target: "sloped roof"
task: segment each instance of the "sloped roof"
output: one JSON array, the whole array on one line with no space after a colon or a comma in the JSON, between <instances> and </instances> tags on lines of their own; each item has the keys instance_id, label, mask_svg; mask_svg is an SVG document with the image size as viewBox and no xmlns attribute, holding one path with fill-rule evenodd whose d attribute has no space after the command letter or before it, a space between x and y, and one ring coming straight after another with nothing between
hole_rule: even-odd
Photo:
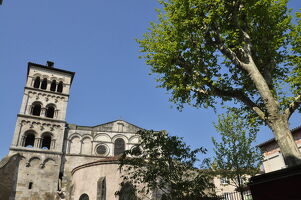
<instances>
[{"instance_id":1,"label":"sloped roof","mask_svg":"<svg viewBox=\"0 0 301 200\"><path fill-rule=\"evenodd\" d=\"M265 146L273 143L276 142L275 138L273 138L271 139L266 141L258 145L256 145L260 148L264 147ZM292 135L296 134L297 132L301 130L301 126L299 126L291 130Z\"/></svg>"},{"instance_id":2,"label":"sloped roof","mask_svg":"<svg viewBox=\"0 0 301 200\"><path fill-rule=\"evenodd\" d=\"M119 123L125 124L124 125L128 131L125 132L135 132L144 129L138 126L128 122L124 120L115 120L113 121L112 121L105 123L93 126L82 126L74 124L69 124L70 129L81 130L98 131L103 131L108 132L113 131L112 129L114 125L114 124Z\"/></svg>"}]
</instances>

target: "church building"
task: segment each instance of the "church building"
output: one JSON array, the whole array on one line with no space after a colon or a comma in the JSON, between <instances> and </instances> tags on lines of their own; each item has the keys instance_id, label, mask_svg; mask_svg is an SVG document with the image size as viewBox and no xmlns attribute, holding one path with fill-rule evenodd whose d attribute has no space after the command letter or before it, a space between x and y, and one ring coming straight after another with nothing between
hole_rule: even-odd
<instances>
[{"instance_id":1,"label":"church building","mask_svg":"<svg viewBox=\"0 0 301 200\"><path fill-rule=\"evenodd\" d=\"M0 161L0 200L57 200L61 199L72 200L109 200L120 199L114 194L121 189L121 173L118 168L118 161L116 157L126 150L133 148L139 143L139 138L135 133L142 128L122 120L118 120L94 126L82 126L66 123L66 111L69 100L70 90L75 73L61 69L55 68L53 63L48 61L46 66L28 62L27 79L20 111L18 115L12 143L10 147L8 156ZM125 184L124 187L131 187ZM124 195L123 199L128 199Z\"/></svg>"},{"instance_id":2,"label":"church building","mask_svg":"<svg viewBox=\"0 0 301 200\"><path fill-rule=\"evenodd\" d=\"M118 120L94 126L82 126L66 123L66 113L69 100L70 90L75 73L54 67L54 63L49 61L44 65L28 62L27 76L21 108L18 115L12 142L7 156L0 161L0 200L128 200L129 191L133 191L130 184L122 182L122 173L119 169L118 156L125 151L136 147L139 142L139 137L135 134L142 128L122 120ZM213 183L216 185L216 195L226 195L235 192L235 187L227 183L220 177L214 177ZM135 194L140 200L149 199L155 200L160 199L161 193L157 191L152 194ZM119 196L115 194L119 191Z\"/></svg>"}]
</instances>

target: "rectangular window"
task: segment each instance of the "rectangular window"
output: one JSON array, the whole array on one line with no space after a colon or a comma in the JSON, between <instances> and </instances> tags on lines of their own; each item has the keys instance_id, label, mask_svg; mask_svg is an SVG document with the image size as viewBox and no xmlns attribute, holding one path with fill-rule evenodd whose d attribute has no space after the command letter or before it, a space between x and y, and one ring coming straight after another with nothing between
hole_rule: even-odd
<instances>
[{"instance_id":1,"label":"rectangular window","mask_svg":"<svg viewBox=\"0 0 301 200\"><path fill-rule=\"evenodd\" d=\"M33 185L33 182L29 182L28 189L31 190Z\"/></svg>"},{"instance_id":2,"label":"rectangular window","mask_svg":"<svg viewBox=\"0 0 301 200\"><path fill-rule=\"evenodd\" d=\"M225 185L228 184L229 184L229 182L228 178L224 177L221 177L220 180L221 184Z\"/></svg>"}]
</instances>

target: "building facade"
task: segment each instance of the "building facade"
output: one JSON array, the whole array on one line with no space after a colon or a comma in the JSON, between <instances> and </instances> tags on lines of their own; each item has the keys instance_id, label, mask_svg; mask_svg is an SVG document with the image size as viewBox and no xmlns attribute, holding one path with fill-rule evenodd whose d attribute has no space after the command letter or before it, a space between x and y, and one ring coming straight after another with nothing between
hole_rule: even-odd
<instances>
[{"instance_id":1,"label":"building facade","mask_svg":"<svg viewBox=\"0 0 301 200\"><path fill-rule=\"evenodd\" d=\"M118 156L126 150L134 148L139 142L139 137L135 134L142 128L122 120L118 120L94 126L82 126L66 123L66 113L69 100L70 90L75 73L61 69L55 68L53 63L48 61L46 65L28 63L27 79L25 85L23 98L14 133L8 156L0 161L0 200L100 200L129 199L126 192L117 197L116 191L128 191L131 186L127 184L121 185L122 181L118 163ZM217 195L228 194L235 191L235 187L224 181L217 176L212 180L216 186ZM161 196L156 193L155 195L135 194L141 199L156 199Z\"/></svg>"},{"instance_id":2,"label":"building facade","mask_svg":"<svg viewBox=\"0 0 301 200\"><path fill-rule=\"evenodd\" d=\"M135 133L142 128L121 120L111 122L91 127L87 126L80 126L73 124L68 124L65 119L69 98L70 90L75 73L60 69L54 67L52 62L47 62L47 66L33 63L28 63L28 68L27 79L20 111L18 115L13 139L8 156L3 159L0 163L0 176L3 181L0 185L0 200L51 200L55 199L106 200L113 200L119 198L114 193L120 189L121 177L121 173L118 169L118 165L116 157L124 151L132 148L139 142L139 138Z\"/></svg>"}]
</instances>

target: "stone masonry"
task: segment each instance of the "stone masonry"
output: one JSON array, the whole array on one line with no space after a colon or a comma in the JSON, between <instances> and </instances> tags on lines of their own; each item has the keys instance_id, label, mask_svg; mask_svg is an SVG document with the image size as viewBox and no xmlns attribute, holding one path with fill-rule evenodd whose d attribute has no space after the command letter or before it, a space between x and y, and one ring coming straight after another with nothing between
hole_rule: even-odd
<instances>
[{"instance_id":1,"label":"stone masonry","mask_svg":"<svg viewBox=\"0 0 301 200\"><path fill-rule=\"evenodd\" d=\"M66 199L71 200L76 199L85 200L89 199L106 200L119 199L115 196L115 192L120 189L120 175L115 157L124 151L132 148L139 143L139 139L135 133L142 128L121 120L119 120L95 126L81 126L73 124L68 124L65 120L70 90L73 79L75 73L61 69L55 68L53 63L48 61L47 65L43 65L32 63L28 63L28 68L27 79L20 111L17 116L17 120L12 142L9 153L0 163L0 200L53 200ZM87 176L93 177L96 181L93 185L88 180L82 181ZM107 159L112 160L109 165Z\"/></svg>"}]
</instances>

